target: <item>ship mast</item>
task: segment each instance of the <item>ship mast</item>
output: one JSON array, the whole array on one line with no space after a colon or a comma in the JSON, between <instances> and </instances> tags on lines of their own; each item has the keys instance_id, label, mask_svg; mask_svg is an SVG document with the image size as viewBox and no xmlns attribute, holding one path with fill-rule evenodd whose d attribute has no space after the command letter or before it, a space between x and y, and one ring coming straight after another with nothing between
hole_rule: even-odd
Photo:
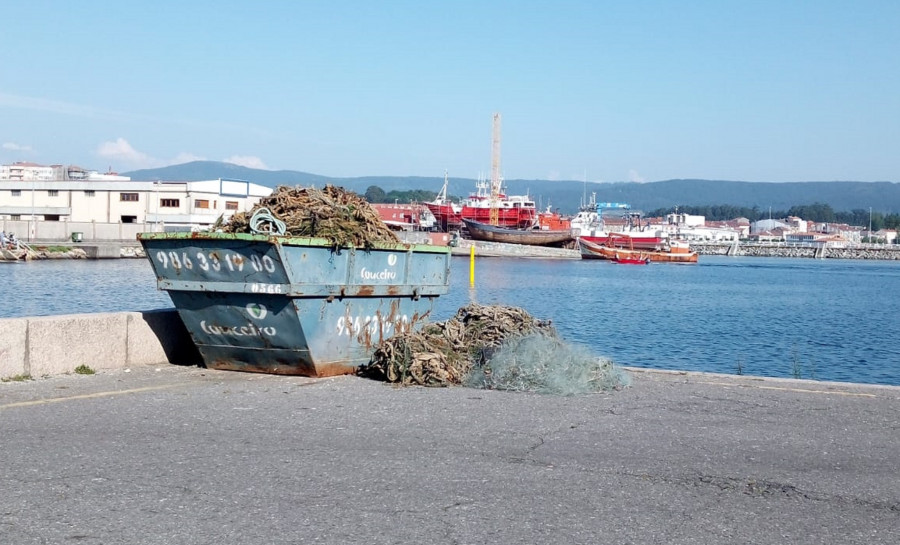
<instances>
[{"instance_id":1,"label":"ship mast","mask_svg":"<svg viewBox=\"0 0 900 545\"><path fill-rule=\"evenodd\" d=\"M493 113L492 147L491 191L490 200L490 216L489 223L495 226L499 224L499 198L501 186L500 169L500 133L501 117L499 113Z\"/></svg>"}]
</instances>

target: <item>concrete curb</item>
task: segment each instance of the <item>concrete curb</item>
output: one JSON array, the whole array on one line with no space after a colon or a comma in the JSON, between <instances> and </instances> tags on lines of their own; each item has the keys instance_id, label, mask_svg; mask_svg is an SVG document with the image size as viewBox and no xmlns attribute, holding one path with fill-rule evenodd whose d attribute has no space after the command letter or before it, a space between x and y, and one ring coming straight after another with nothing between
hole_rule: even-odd
<instances>
[{"instance_id":1,"label":"concrete curb","mask_svg":"<svg viewBox=\"0 0 900 545\"><path fill-rule=\"evenodd\" d=\"M126 368L131 366L170 363L184 365L196 365L203 361L175 309L141 312L105 313L0 319L0 378L23 376L40 377L74 372L75 368L84 365L94 370Z\"/></svg>"}]
</instances>

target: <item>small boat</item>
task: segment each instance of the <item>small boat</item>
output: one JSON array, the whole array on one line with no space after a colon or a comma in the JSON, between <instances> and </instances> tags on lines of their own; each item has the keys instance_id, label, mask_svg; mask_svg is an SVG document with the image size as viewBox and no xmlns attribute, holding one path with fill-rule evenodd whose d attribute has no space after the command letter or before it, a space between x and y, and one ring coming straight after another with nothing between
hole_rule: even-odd
<instances>
[{"instance_id":1,"label":"small boat","mask_svg":"<svg viewBox=\"0 0 900 545\"><path fill-rule=\"evenodd\" d=\"M531 229L517 229L490 225L464 218L462 220L468 231L470 237L475 240L515 244L539 246L561 246L573 240L574 238L570 229L559 230Z\"/></svg>"},{"instance_id":2,"label":"small boat","mask_svg":"<svg viewBox=\"0 0 900 545\"><path fill-rule=\"evenodd\" d=\"M611 232L603 236L581 236L582 239L592 243L609 247L614 247L628 249L639 249L657 251L662 251L666 246L668 242L667 238L662 236L658 233L649 233L645 234L636 232Z\"/></svg>"},{"instance_id":3,"label":"small boat","mask_svg":"<svg viewBox=\"0 0 900 545\"><path fill-rule=\"evenodd\" d=\"M618 264L643 265L648 265L651 261L649 257L644 255L634 256L627 256L615 255L611 261Z\"/></svg>"},{"instance_id":4,"label":"small boat","mask_svg":"<svg viewBox=\"0 0 900 545\"><path fill-rule=\"evenodd\" d=\"M625 258L638 259L645 257L654 262L685 263L696 263L698 259L698 253L690 250L687 243L680 241L670 241L665 251L652 251L620 248L607 246L589 241L579 236L577 243L582 259L601 259L612 260Z\"/></svg>"}]
</instances>

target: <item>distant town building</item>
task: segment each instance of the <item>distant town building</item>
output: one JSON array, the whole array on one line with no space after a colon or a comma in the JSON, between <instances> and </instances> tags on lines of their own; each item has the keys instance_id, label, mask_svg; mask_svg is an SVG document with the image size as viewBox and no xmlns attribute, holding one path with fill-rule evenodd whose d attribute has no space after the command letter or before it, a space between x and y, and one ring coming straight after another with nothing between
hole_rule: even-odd
<instances>
[{"instance_id":1,"label":"distant town building","mask_svg":"<svg viewBox=\"0 0 900 545\"><path fill-rule=\"evenodd\" d=\"M877 231L872 234L872 238L879 241L890 244L894 244L897 240L898 235L897 230L889 229L882 229Z\"/></svg>"},{"instance_id":2,"label":"distant town building","mask_svg":"<svg viewBox=\"0 0 900 545\"><path fill-rule=\"evenodd\" d=\"M777 227L770 230L756 231L752 232L748 237L749 240L755 242L783 242L785 239L785 234L790 231L784 227Z\"/></svg>"},{"instance_id":3,"label":"distant town building","mask_svg":"<svg viewBox=\"0 0 900 545\"><path fill-rule=\"evenodd\" d=\"M793 230L793 227L787 223L782 221L771 219L764 219L751 223L750 230L751 235L760 233L770 232L774 232L777 230L784 232L789 232Z\"/></svg>"},{"instance_id":4,"label":"distant town building","mask_svg":"<svg viewBox=\"0 0 900 545\"><path fill-rule=\"evenodd\" d=\"M784 234L784 241L790 243L798 243L809 244L816 243L835 242L839 241L846 242L846 240L839 236L831 234L814 232L791 232Z\"/></svg>"},{"instance_id":5,"label":"distant town building","mask_svg":"<svg viewBox=\"0 0 900 545\"><path fill-rule=\"evenodd\" d=\"M848 224L829 222L809 222L809 231L811 232L828 234L838 236L845 241L860 243L864 235L864 228L859 226L852 226Z\"/></svg>"},{"instance_id":6,"label":"distant town building","mask_svg":"<svg viewBox=\"0 0 900 545\"><path fill-rule=\"evenodd\" d=\"M97 171L85 169L74 165L65 166L61 165L51 165L47 166L29 162L16 162L8 165L0 165L0 181L5 180L26 181L35 180L52 181L57 180L62 181L71 180L75 181L90 180L106 180L127 181L131 178L110 171L101 174Z\"/></svg>"},{"instance_id":7,"label":"distant town building","mask_svg":"<svg viewBox=\"0 0 900 545\"><path fill-rule=\"evenodd\" d=\"M808 222L798 217L794 216L788 216L787 223L794 231L799 232L804 232L808 230Z\"/></svg>"}]
</instances>

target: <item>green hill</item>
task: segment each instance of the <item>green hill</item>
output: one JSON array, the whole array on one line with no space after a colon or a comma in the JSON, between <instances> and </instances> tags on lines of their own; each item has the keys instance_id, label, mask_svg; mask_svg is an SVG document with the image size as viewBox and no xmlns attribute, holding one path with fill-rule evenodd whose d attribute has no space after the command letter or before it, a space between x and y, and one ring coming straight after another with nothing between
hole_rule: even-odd
<instances>
[{"instance_id":1,"label":"green hill","mask_svg":"<svg viewBox=\"0 0 900 545\"><path fill-rule=\"evenodd\" d=\"M755 182L682 179L643 183L586 183L578 181L506 180L507 192L511 194L530 194L542 208L551 206L567 213L575 212L583 201L595 192L597 201L627 202L637 209L650 210L680 206L728 205L760 209L787 210L794 206L818 203L827 204L837 211L869 209L886 214L900 213L900 184L891 182L864 182L842 181L820 182ZM375 185L387 192L420 189L438 192L443 184L443 177L374 176L349 178L337 178L296 171L273 171L254 169L221 162L198 161L179 165L122 173L137 181L152 180L189 181L222 178L240 179L272 187L280 185L308 185L323 186L328 182L363 194L369 186ZM463 196L474 190L476 180L465 178L450 178L448 192L452 195Z\"/></svg>"}]
</instances>

